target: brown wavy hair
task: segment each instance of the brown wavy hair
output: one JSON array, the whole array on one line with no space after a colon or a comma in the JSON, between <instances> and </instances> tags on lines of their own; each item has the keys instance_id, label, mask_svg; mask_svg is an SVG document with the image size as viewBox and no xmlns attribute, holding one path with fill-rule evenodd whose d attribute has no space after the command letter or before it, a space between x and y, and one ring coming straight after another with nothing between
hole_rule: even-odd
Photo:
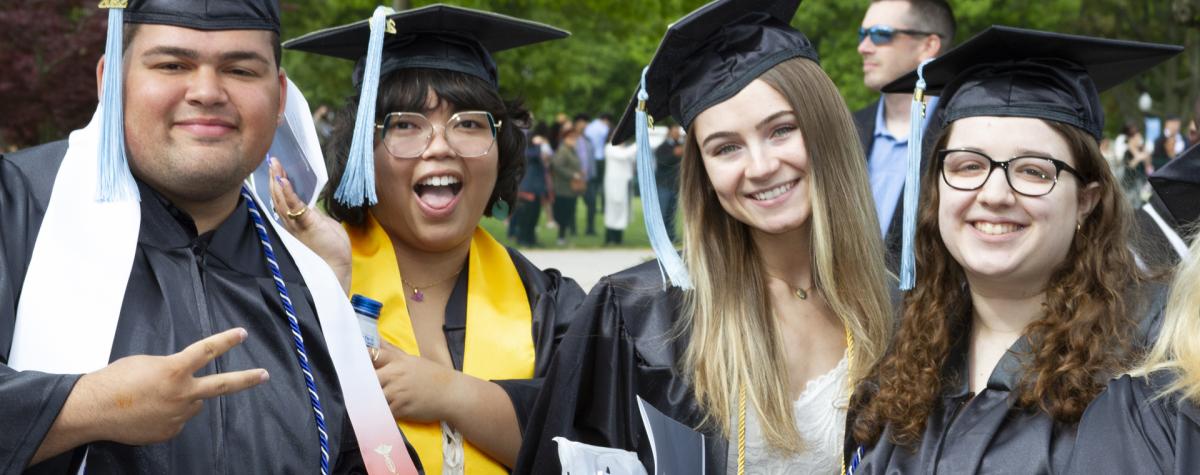
<instances>
[{"instance_id":1,"label":"brown wavy hair","mask_svg":"<svg viewBox=\"0 0 1200 475\"><path fill-rule=\"evenodd\" d=\"M1106 381L1133 363L1132 340L1138 328L1130 315L1134 302L1128 302L1124 293L1149 278L1139 270L1126 242L1131 228L1131 213L1112 174L1099 151L1097 142L1082 130L1056 122L1045 122L1067 141L1077 168L1089 183L1099 183L1100 199L1091 213L1085 217L1066 255L1048 280L1042 315L1023 331L1034 349L1023 357L1024 371L1015 393L1017 406L1032 411L1040 410L1062 423L1077 423L1086 407L1103 390ZM858 442L873 446L887 425L892 428L890 441L898 445L915 447L920 441L929 414L937 408L945 382L943 370L953 347L967 337L971 316L971 296L962 268L949 253L940 237L938 217L940 166L927 166L923 177L915 249L918 272L915 288L904 297L900 329L890 349L855 397L856 418L852 430ZM944 147L953 127L951 123L939 138L935 150Z\"/></svg>"}]
</instances>

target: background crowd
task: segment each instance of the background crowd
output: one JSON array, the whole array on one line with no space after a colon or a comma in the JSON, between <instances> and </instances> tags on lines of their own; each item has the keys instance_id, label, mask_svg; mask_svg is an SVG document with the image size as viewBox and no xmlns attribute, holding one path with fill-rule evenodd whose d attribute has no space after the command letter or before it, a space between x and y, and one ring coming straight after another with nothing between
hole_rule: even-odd
<instances>
[{"instance_id":1,"label":"background crowd","mask_svg":"<svg viewBox=\"0 0 1200 475\"><path fill-rule=\"evenodd\" d=\"M641 2L542 0L523 2L472 0L454 3L557 25L573 33L567 40L497 54L498 66L507 79L501 90L507 95L523 98L537 119L531 134L543 137L550 146L548 164L558 151L564 132L585 116L589 126L605 115L619 112L646 58L651 55L664 26L704 2L700 0L669 0ZM54 139L85 124L96 103L94 86L67 78L92 75L91 59L103 50L104 18L88 0L45 0L0 14L0 60L9 66L0 81L0 100L7 112L0 119L0 150L15 150ZM956 34L962 39L994 23L1134 40L1181 44L1193 52L1200 43L1200 6L1194 1L1038 0L955 0ZM1153 154L1157 140L1170 125L1166 118L1179 116L1177 151L1183 142L1190 144L1191 105L1199 92L1188 78L1200 76L1200 55L1187 53L1101 96L1108 118L1105 131L1111 163L1135 161L1141 153ZM553 203L555 193L576 194L574 208L560 204L560 213L573 212L577 220L562 237L570 247L594 247L617 240L601 222L605 215L604 146L596 150L596 135L581 137L593 143L592 167L581 161L580 172L588 176L584 190L554 189L550 180L544 193L533 178L522 184L543 202L536 221L541 233L509 235L507 228L527 231L534 217L529 209L520 214L514 205L509 221L484 224L508 245L527 245L540 236L539 245L555 247L559 236ZM810 33L827 70L852 110L859 110L879 97L863 83L857 33L867 2L837 1L805 4L805 14L792 19L793 26ZM283 64L290 77L303 86L316 116L330 119L350 92L344 80L351 68L345 62L284 51ZM356 21L379 2L368 0L329 2L311 0L283 0L282 33L284 39L333 24ZM635 186L631 186L628 226L621 241L624 246L647 246ZM1132 203L1144 196L1146 165L1155 161L1145 158L1120 175ZM1140 130L1144 150L1129 145L1128 123ZM416 8L433 2L425 0L389 1L394 7ZM667 133L665 125L652 130L652 143L657 144ZM331 120L317 121L319 133L328 134ZM667 209L672 201L660 191L660 201ZM1143 92L1151 103L1138 104Z\"/></svg>"}]
</instances>

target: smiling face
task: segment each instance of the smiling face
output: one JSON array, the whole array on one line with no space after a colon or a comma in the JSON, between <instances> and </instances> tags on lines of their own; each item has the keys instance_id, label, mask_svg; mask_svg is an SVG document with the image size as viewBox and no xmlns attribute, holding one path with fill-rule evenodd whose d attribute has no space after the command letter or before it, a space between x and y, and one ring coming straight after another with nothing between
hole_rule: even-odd
<instances>
[{"instance_id":1,"label":"smiling face","mask_svg":"<svg viewBox=\"0 0 1200 475\"><path fill-rule=\"evenodd\" d=\"M980 189L972 191L952 189L939 174L938 184L938 221L941 238L952 257L961 265L970 281L987 280L1013 287L1027 287L1030 292L1040 291L1067 254L1075 235L1077 223L1082 223L1099 198L1098 185L1082 183L1073 175L1063 170L1051 192L1043 196L1031 197L1018 194L1009 186L1002 169L996 167ZM954 121L945 149L967 149L981 152L998 161L1006 161L1015 156L1038 156L1058 159L1073 167L1080 168L1065 138L1040 119L1014 117L970 117Z\"/></svg>"},{"instance_id":2,"label":"smiling face","mask_svg":"<svg viewBox=\"0 0 1200 475\"><path fill-rule=\"evenodd\" d=\"M462 157L449 147L442 132L443 126L459 110L452 104L439 98L431 89L427 94L426 110L420 111L435 125L435 132L426 150L417 158L399 158L392 156L381 140L376 141L375 156L376 187L379 201L372 209L372 214L395 241L425 252L439 252L449 250L467 243L484 212L497 182L499 156L498 145L494 144L485 155L474 157Z\"/></svg>"},{"instance_id":3,"label":"smiling face","mask_svg":"<svg viewBox=\"0 0 1200 475\"><path fill-rule=\"evenodd\" d=\"M273 139L286 96L285 77L275 63L272 32L251 30L204 31L163 25L140 25L126 52L125 107L125 128L131 169L135 175L172 200L204 202L237 190L240 184L263 159Z\"/></svg>"},{"instance_id":4,"label":"smiling face","mask_svg":"<svg viewBox=\"0 0 1200 475\"><path fill-rule=\"evenodd\" d=\"M707 176L722 207L730 216L759 232L778 234L796 230L807 225L811 213L809 164L805 141L792 108L784 96L760 79L756 79L733 97L704 111L695 118L693 128Z\"/></svg>"}]
</instances>

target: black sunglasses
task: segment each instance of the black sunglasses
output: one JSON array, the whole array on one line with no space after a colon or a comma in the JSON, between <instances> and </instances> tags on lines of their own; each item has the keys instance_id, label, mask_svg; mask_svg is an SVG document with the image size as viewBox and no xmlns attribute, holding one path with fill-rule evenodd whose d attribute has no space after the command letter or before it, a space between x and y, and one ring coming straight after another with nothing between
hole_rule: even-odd
<instances>
[{"instance_id":1,"label":"black sunglasses","mask_svg":"<svg viewBox=\"0 0 1200 475\"><path fill-rule=\"evenodd\" d=\"M868 28L859 28L859 44L865 38L869 36L873 44L878 45L886 45L893 41L896 34L906 34L912 36L919 36L938 35L938 33L907 29L897 29L887 25L874 25Z\"/></svg>"}]
</instances>

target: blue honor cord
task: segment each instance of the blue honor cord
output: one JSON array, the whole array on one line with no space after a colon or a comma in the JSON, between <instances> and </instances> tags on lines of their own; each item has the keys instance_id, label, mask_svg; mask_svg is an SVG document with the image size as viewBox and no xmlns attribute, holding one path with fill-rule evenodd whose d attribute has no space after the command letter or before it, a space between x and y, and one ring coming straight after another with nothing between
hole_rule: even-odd
<instances>
[{"instance_id":1,"label":"blue honor cord","mask_svg":"<svg viewBox=\"0 0 1200 475\"><path fill-rule=\"evenodd\" d=\"M299 365L304 376L307 389L315 417L321 450L321 475L329 475L329 446L324 416L316 386L309 363L306 350L296 314L280 271L267 230L260 212L249 190L244 185L240 193L246 202L250 216L254 223L268 267L271 271L275 286L279 294L291 331L297 354Z\"/></svg>"}]
</instances>

